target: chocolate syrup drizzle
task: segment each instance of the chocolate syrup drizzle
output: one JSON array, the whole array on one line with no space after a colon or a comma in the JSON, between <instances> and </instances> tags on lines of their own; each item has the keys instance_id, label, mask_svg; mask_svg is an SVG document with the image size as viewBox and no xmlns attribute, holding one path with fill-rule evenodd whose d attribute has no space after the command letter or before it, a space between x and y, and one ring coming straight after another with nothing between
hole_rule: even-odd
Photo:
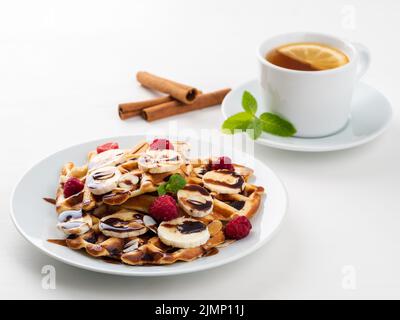
<instances>
[{"instance_id":1,"label":"chocolate syrup drizzle","mask_svg":"<svg viewBox=\"0 0 400 320\"><path fill-rule=\"evenodd\" d=\"M127 232L139 230L144 228L145 227L141 224L142 220L138 220L138 225L136 226L128 225L133 221L125 221L121 219L111 217L113 218L109 218L104 221L100 223L102 229L105 230L116 232Z\"/></svg>"},{"instance_id":2,"label":"chocolate syrup drizzle","mask_svg":"<svg viewBox=\"0 0 400 320\"><path fill-rule=\"evenodd\" d=\"M52 198L49 198L45 197L41 199L43 199L43 200L53 205L57 204L56 203L56 200Z\"/></svg>"}]
</instances>

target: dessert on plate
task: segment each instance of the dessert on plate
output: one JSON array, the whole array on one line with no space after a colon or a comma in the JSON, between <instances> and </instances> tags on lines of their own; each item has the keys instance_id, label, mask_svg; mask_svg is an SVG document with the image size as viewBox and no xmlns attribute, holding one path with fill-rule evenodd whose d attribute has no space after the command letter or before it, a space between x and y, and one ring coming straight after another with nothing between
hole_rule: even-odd
<instances>
[{"instance_id":1,"label":"dessert on plate","mask_svg":"<svg viewBox=\"0 0 400 320\"><path fill-rule=\"evenodd\" d=\"M89 151L86 164L78 166L71 162L66 163L61 169L55 202L58 219L57 228L65 233L65 246L75 250L84 250L91 256L101 258L107 261L132 265L164 265L182 261L192 261L198 258L218 253L218 249L228 245L247 236L252 228L250 220L260 207L264 188L250 183L249 179L253 174L253 170L242 165L232 163L229 157L221 157L202 159L193 159L189 158L190 146L185 142L156 139L150 143L142 142L129 149L120 149L118 144L113 142L98 146L96 150Z\"/></svg>"}]
</instances>

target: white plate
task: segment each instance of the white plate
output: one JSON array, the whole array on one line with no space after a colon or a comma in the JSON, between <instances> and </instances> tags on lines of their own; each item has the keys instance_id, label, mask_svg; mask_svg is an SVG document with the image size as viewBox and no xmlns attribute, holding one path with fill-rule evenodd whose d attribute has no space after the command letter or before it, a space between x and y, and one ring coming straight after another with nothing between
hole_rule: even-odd
<instances>
[{"instance_id":1,"label":"white plate","mask_svg":"<svg viewBox=\"0 0 400 320\"><path fill-rule=\"evenodd\" d=\"M62 238L62 234L56 229L57 216L54 207L41 199L45 197L54 197L60 169L65 162L72 161L78 164L83 163L89 150L95 149L98 145L110 141L117 141L121 148L132 147L137 142L145 140L145 136L124 136L89 142L74 146L58 152L44 159L30 169L20 180L13 193L11 201L11 215L16 227L26 239L43 252L67 264L94 271L129 276L155 276L179 274L203 270L222 265L243 257L258 249L270 239L277 230L285 214L287 203L287 196L283 185L271 169L261 162L244 153L236 152L234 161L238 163L251 163L256 175L252 182L265 187L268 197L264 196L263 203L255 217L252 218L253 229L248 237L236 242L229 246L221 249L217 255L201 258L192 262L180 263L164 266L132 266L111 264L89 256L85 253L47 242L47 239Z\"/></svg>"},{"instance_id":2,"label":"white plate","mask_svg":"<svg viewBox=\"0 0 400 320\"><path fill-rule=\"evenodd\" d=\"M374 88L364 83L359 83L355 90L352 103L352 111L348 123L345 128L335 134L329 136L318 138L306 138L292 137L286 138L264 133L256 140L257 143L281 149L297 151L317 152L330 151L352 148L367 143L382 134L389 124L392 117L392 108L386 97ZM238 112L243 111L241 105L242 94L246 90L252 93L260 104L261 100L261 90L258 80L253 80L243 84L230 92L225 98L222 104L222 111L224 119ZM266 111L265 107L259 105L259 113Z\"/></svg>"}]
</instances>

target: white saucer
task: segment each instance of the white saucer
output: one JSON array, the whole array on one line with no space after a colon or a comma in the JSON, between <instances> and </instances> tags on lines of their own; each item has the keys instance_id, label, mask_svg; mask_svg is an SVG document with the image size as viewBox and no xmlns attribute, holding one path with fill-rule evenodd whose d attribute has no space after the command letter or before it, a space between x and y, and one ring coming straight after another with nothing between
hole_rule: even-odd
<instances>
[{"instance_id":1,"label":"white saucer","mask_svg":"<svg viewBox=\"0 0 400 320\"><path fill-rule=\"evenodd\" d=\"M374 139L384 132L390 122L392 115L392 108L386 97L374 88L364 83L359 83L355 90L353 98L351 115L348 124L341 131L329 136L318 138L306 138L292 137L286 138L264 133L256 140L257 143L281 149L297 151L317 152L330 151L352 148L368 142ZM242 94L246 90L253 94L259 103L258 109L258 115L267 109L260 105L261 100L261 89L258 80L252 80L241 85L229 93L225 98L222 104L222 111L224 119L238 112L243 111L241 105Z\"/></svg>"}]
</instances>

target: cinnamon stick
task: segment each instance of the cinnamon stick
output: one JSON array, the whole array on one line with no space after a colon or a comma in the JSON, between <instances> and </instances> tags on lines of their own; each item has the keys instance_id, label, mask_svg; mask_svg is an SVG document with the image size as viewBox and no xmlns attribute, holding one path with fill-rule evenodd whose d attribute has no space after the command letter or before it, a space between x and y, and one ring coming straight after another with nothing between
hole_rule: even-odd
<instances>
[{"instance_id":1,"label":"cinnamon stick","mask_svg":"<svg viewBox=\"0 0 400 320\"><path fill-rule=\"evenodd\" d=\"M140 115L143 109L149 107L157 105L168 102L173 101L173 98L169 96L163 96L165 97L156 98L144 101L125 103L119 104L118 108L118 112L121 119L124 120L131 117L135 116Z\"/></svg>"},{"instance_id":2,"label":"cinnamon stick","mask_svg":"<svg viewBox=\"0 0 400 320\"><path fill-rule=\"evenodd\" d=\"M145 87L165 93L171 96L177 100L186 104L190 104L194 102L199 95L199 92L196 88L175 82L174 81L156 76L147 72L142 71L137 73L136 77L138 82L142 84Z\"/></svg>"},{"instance_id":3,"label":"cinnamon stick","mask_svg":"<svg viewBox=\"0 0 400 320\"><path fill-rule=\"evenodd\" d=\"M213 92L199 95L195 101L191 104L185 104L177 101L173 101L164 103L154 106L143 109L141 114L144 119L148 121L152 121L164 118L175 115L197 110L216 105L221 104L223 100L226 95L231 89L227 88Z\"/></svg>"}]
</instances>

